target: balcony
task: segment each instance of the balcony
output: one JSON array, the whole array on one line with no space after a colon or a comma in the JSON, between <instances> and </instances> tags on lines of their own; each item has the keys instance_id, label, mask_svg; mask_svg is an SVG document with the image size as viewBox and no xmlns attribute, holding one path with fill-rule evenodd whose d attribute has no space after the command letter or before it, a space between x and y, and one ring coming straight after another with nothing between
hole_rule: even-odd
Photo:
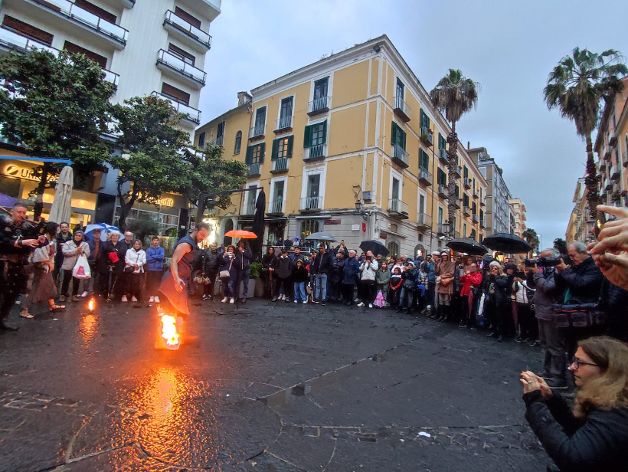
<instances>
[{"instance_id":1,"label":"balcony","mask_svg":"<svg viewBox=\"0 0 628 472\"><path fill-rule=\"evenodd\" d=\"M469 178L464 178L464 188L468 190L469 189L471 189L472 185L472 180Z\"/></svg>"},{"instance_id":2,"label":"balcony","mask_svg":"<svg viewBox=\"0 0 628 472\"><path fill-rule=\"evenodd\" d=\"M395 99L395 103L393 111L401 120L407 123L412 119L410 117L411 113L411 109L403 99L402 97L396 96Z\"/></svg>"},{"instance_id":3,"label":"balcony","mask_svg":"<svg viewBox=\"0 0 628 472\"><path fill-rule=\"evenodd\" d=\"M136 0L103 0L104 3L117 9L122 8L130 9L134 7L136 2Z\"/></svg>"},{"instance_id":4,"label":"balcony","mask_svg":"<svg viewBox=\"0 0 628 472\"><path fill-rule=\"evenodd\" d=\"M612 149L609 147L607 147L604 153L604 159L606 160L610 160L611 158L612 153Z\"/></svg>"},{"instance_id":5,"label":"balcony","mask_svg":"<svg viewBox=\"0 0 628 472\"><path fill-rule=\"evenodd\" d=\"M211 47L211 37L208 33L193 25L186 20L178 16L171 10L167 10L164 19L164 28L180 40L201 53L206 53Z\"/></svg>"},{"instance_id":6,"label":"balcony","mask_svg":"<svg viewBox=\"0 0 628 472\"><path fill-rule=\"evenodd\" d=\"M428 170L423 168L419 168L419 182L422 183L427 186L431 186L432 184L432 175Z\"/></svg>"},{"instance_id":7,"label":"balcony","mask_svg":"<svg viewBox=\"0 0 628 472\"><path fill-rule=\"evenodd\" d=\"M248 167L247 177L253 177L260 176L261 174L261 165L258 161L258 163L250 163L247 165Z\"/></svg>"},{"instance_id":8,"label":"balcony","mask_svg":"<svg viewBox=\"0 0 628 472\"><path fill-rule=\"evenodd\" d=\"M475 214L472 215L472 220L474 224L478 224L479 222L479 217Z\"/></svg>"},{"instance_id":9,"label":"balcony","mask_svg":"<svg viewBox=\"0 0 628 472\"><path fill-rule=\"evenodd\" d=\"M471 215L471 210L469 206L463 204L463 212L464 216L470 217Z\"/></svg>"},{"instance_id":10,"label":"balcony","mask_svg":"<svg viewBox=\"0 0 628 472\"><path fill-rule=\"evenodd\" d=\"M169 101L176 112L183 115L183 120L192 124L196 125L200 124L200 110L178 101L159 92L153 91L151 95Z\"/></svg>"},{"instance_id":11,"label":"balcony","mask_svg":"<svg viewBox=\"0 0 628 472\"><path fill-rule=\"evenodd\" d=\"M312 196L306 197L301 199L301 203L300 208L302 212L316 212L322 210L322 196Z\"/></svg>"},{"instance_id":12,"label":"balcony","mask_svg":"<svg viewBox=\"0 0 628 472\"><path fill-rule=\"evenodd\" d=\"M404 202L397 198L393 198L389 200L389 206L388 210L391 217L406 219L408 218L408 205Z\"/></svg>"},{"instance_id":13,"label":"balcony","mask_svg":"<svg viewBox=\"0 0 628 472\"><path fill-rule=\"evenodd\" d=\"M438 195L439 197L444 199L448 198L448 191L447 186L443 184L439 184L438 187Z\"/></svg>"},{"instance_id":14,"label":"balcony","mask_svg":"<svg viewBox=\"0 0 628 472\"><path fill-rule=\"evenodd\" d=\"M128 30L118 25L109 22L91 13L68 0L25 0L30 4L53 14L57 17L70 21L74 24L85 30L95 34L100 38L106 41L117 49L123 49L126 45L128 34Z\"/></svg>"},{"instance_id":15,"label":"balcony","mask_svg":"<svg viewBox=\"0 0 628 472\"><path fill-rule=\"evenodd\" d=\"M604 182L604 186L605 190L611 190L613 184L611 180L607 178Z\"/></svg>"},{"instance_id":16,"label":"balcony","mask_svg":"<svg viewBox=\"0 0 628 472\"><path fill-rule=\"evenodd\" d=\"M253 198L248 198L248 199L247 203L242 212L241 215L246 216L252 216L254 215L256 210L255 205L255 199Z\"/></svg>"},{"instance_id":17,"label":"balcony","mask_svg":"<svg viewBox=\"0 0 628 472\"><path fill-rule=\"evenodd\" d=\"M482 229L486 229L486 227L485 220L482 218L480 218L480 228Z\"/></svg>"},{"instance_id":18,"label":"balcony","mask_svg":"<svg viewBox=\"0 0 628 472\"><path fill-rule=\"evenodd\" d=\"M308 116L314 116L320 114L327 113L331 105L331 96L327 96L319 97L309 102L308 107Z\"/></svg>"},{"instance_id":19,"label":"balcony","mask_svg":"<svg viewBox=\"0 0 628 472\"><path fill-rule=\"evenodd\" d=\"M480 200L480 205L481 207L485 207L486 205L485 201L484 200Z\"/></svg>"},{"instance_id":20,"label":"balcony","mask_svg":"<svg viewBox=\"0 0 628 472\"><path fill-rule=\"evenodd\" d=\"M612 165L609 172L611 180L612 179L619 179L620 175L620 171L617 165Z\"/></svg>"},{"instance_id":21,"label":"balcony","mask_svg":"<svg viewBox=\"0 0 628 472\"><path fill-rule=\"evenodd\" d=\"M459 195L456 195L454 198L453 202L454 206L456 209L460 209L461 208L461 204Z\"/></svg>"},{"instance_id":22,"label":"balcony","mask_svg":"<svg viewBox=\"0 0 628 472\"><path fill-rule=\"evenodd\" d=\"M274 131L275 134L292 131L292 117L291 115L289 116L284 116L280 117L277 121L276 127Z\"/></svg>"},{"instance_id":23,"label":"balcony","mask_svg":"<svg viewBox=\"0 0 628 472\"><path fill-rule=\"evenodd\" d=\"M46 51L57 57L60 51L57 49L38 42L14 32L4 28L0 28L0 49L9 50L14 50L22 53L35 50ZM102 69L103 71L104 79L117 87L119 82L119 75L107 69Z\"/></svg>"},{"instance_id":24,"label":"balcony","mask_svg":"<svg viewBox=\"0 0 628 472\"><path fill-rule=\"evenodd\" d=\"M429 214L425 213L419 213L418 216L416 224L417 228L421 231L424 231L430 229L432 225L431 217Z\"/></svg>"},{"instance_id":25,"label":"balcony","mask_svg":"<svg viewBox=\"0 0 628 472\"><path fill-rule=\"evenodd\" d=\"M438 235L442 236L449 235L450 231L450 227L449 223L438 223L437 227L437 231Z\"/></svg>"},{"instance_id":26,"label":"balcony","mask_svg":"<svg viewBox=\"0 0 628 472\"><path fill-rule=\"evenodd\" d=\"M278 158L274 160L273 159L272 164L271 173L281 173L288 172L290 159L288 158Z\"/></svg>"},{"instance_id":27,"label":"balcony","mask_svg":"<svg viewBox=\"0 0 628 472\"><path fill-rule=\"evenodd\" d=\"M433 144L433 134L432 130L426 127L422 127L421 129L421 133L420 138L423 143L428 146L432 146Z\"/></svg>"},{"instance_id":28,"label":"balcony","mask_svg":"<svg viewBox=\"0 0 628 472\"><path fill-rule=\"evenodd\" d=\"M202 70L186 62L178 56L170 52L163 49L159 49L157 57L157 67L165 72L175 76L175 78L181 78L195 89L200 89L205 85L206 79L206 73Z\"/></svg>"},{"instance_id":29,"label":"balcony","mask_svg":"<svg viewBox=\"0 0 628 472\"><path fill-rule=\"evenodd\" d=\"M442 165L448 165L448 154L446 149L444 148L440 148L438 154L439 159Z\"/></svg>"},{"instance_id":30,"label":"balcony","mask_svg":"<svg viewBox=\"0 0 628 472\"><path fill-rule=\"evenodd\" d=\"M478 199L479 197L479 192L477 188L474 188L472 194L474 199Z\"/></svg>"},{"instance_id":31,"label":"balcony","mask_svg":"<svg viewBox=\"0 0 628 472\"><path fill-rule=\"evenodd\" d=\"M614 148L617 143L617 130L613 130L609 135L609 146Z\"/></svg>"},{"instance_id":32,"label":"balcony","mask_svg":"<svg viewBox=\"0 0 628 472\"><path fill-rule=\"evenodd\" d=\"M265 123L261 123L263 124L257 124L253 127L250 128L249 133L249 141L253 141L263 139L265 136Z\"/></svg>"},{"instance_id":33,"label":"balcony","mask_svg":"<svg viewBox=\"0 0 628 472\"><path fill-rule=\"evenodd\" d=\"M392 160L401 167L406 168L409 166L408 159L408 154L404 148L397 144L393 144L393 149Z\"/></svg>"},{"instance_id":34,"label":"balcony","mask_svg":"<svg viewBox=\"0 0 628 472\"><path fill-rule=\"evenodd\" d=\"M460 166L454 166L452 173L453 177L459 179L462 177L462 167Z\"/></svg>"},{"instance_id":35,"label":"balcony","mask_svg":"<svg viewBox=\"0 0 628 472\"><path fill-rule=\"evenodd\" d=\"M310 161L324 159L327 153L327 144L318 144L304 149L304 161Z\"/></svg>"},{"instance_id":36,"label":"balcony","mask_svg":"<svg viewBox=\"0 0 628 472\"><path fill-rule=\"evenodd\" d=\"M279 198L275 198L271 203L269 209L268 214L271 215L283 215L283 199Z\"/></svg>"}]
</instances>

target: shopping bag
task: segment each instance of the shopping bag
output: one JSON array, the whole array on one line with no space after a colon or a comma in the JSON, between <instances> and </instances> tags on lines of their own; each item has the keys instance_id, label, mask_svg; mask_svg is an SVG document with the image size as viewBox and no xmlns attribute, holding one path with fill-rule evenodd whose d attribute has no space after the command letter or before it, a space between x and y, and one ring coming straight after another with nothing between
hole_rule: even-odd
<instances>
[{"instance_id":1,"label":"shopping bag","mask_svg":"<svg viewBox=\"0 0 628 472\"><path fill-rule=\"evenodd\" d=\"M377 307L379 308L383 308L384 307L386 302L385 301L383 294L384 293L380 290L378 290L377 295L373 304Z\"/></svg>"},{"instance_id":2,"label":"shopping bag","mask_svg":"<svg viewBox=\"0 0 628 472\"><path fill-rule=\"evenodd\" d=\"M486 316L486 311L485 307L486 301L486 297L485 293L482 293L478 303L476 315L476 326L483 328L488 326L489 322Z\"/></svg>"},{"instance_id":3,"label":"shopping bag","mask_svg":"<svg viewBox=\"0 0 628 472\"><path fill-rule=\"evenodd\" d=\"M78 255L77 261L74 266L72 272L72 277L79 279L87 279L91 278L91 272L87 258L84 254Z\"/></svg>"}]
</instances>

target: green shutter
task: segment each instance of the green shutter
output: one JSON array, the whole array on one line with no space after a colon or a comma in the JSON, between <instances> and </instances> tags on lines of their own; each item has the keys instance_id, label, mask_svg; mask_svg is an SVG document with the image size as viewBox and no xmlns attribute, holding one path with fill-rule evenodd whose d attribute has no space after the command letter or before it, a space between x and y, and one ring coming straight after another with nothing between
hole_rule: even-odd
<instances>
[{"instance_id":1,"label":"green shutter","mask_svg":"<svg viewBox=\"0 0 628 472\"><path fill-rule=\"evenodd\" d=\"M429 155L422 149L420 149L419 154L419 165L421 169L429 170Z\"/></svg>"},{"instance_id":2,"label":"green shutter","mask_svg":"<svg viewBox=\"0 0 628 472\"><path fill-rule=\"evenodd\" d=\"M308 124L305 128L304 133L304 148L309 148L311 147L312 137L312 126Z\"/></svg>"},{"instance_id":3,"label":"green shutter","mask_svg":"<svg viewBox=\"0 0 628 472\"><path fill-rule=\"evenodd\" d=\"M252 152L253 148L252 146L248 146L247 148L245 162L247 164L251 164L252 162Z\"/></svg>"},{"instance_id":4,"label":"green shutter","mask_svg":"<svg viewBox=\"0 0 628 472\"><path fill-rule=\"evenodd\" d=\"M265 153L265 143L261 143L259 144L260 148L259 161L258 161L261 165L264 161Z\"/></svg>"},{"instance_id":5,"label":"green shutter","mask_svg":"<svg viewBox=\"0 0 628 472\"><path fill-rule=\"evenodd\" d=\"M272 150L271 157L271 161L273 161L277 159L278 155L279 143L281 139L280 137L279 139L277 139L273 140Z\"/></svg>"},{"instance_id":6,"label":"green shutter","mask_svg":"<svg viewBox=\"0 0 628 472\"><path fill-rule=\"evenodd\" d=\"M323 138L321 145L326 143L327 127L327 120L325 120L322 124L323 132L322 130Z\"/></svg>"},{"instance_id":7,"label":"green shutter","mask_svg":"<svg viewBox=\"0 0 628 472\"><path fill-rule=\"evenodd\" d=\"M294 136L292 135L291 134L288 138L287 154L286 156L287 158L291 158L292 157L293 147L293 140Z\"/></svg>"},{"instance_id":8,"label":"green shutter","mask_svg":"<svg viewBox=\"0 0 628 472\"><path fill-rule=\"evenodd\" d=\"M397 136L397 131L398 127L394 121L392 123L391 140L391 144L394 145L396 144Z\"/></svg>"},{"instance_id":9,"label":"green shutter","mask_svg":"<svg viewBox=\"0 0 628 472\"><path fill-rule=\"evenodd\" d=\"M406 147L406 133L400 129L401 142L400 144L401 146L405 151Z\"/></svg>"},{"instance_id":10,"label":"green shutter","mask_svg":"<svg viewBox=\"0 0 628 472\"><path fill-rule=\"evenodd\" d=\"M446 149L446 140L439 132L439 149Z\"/></svg>"}]
</instances>

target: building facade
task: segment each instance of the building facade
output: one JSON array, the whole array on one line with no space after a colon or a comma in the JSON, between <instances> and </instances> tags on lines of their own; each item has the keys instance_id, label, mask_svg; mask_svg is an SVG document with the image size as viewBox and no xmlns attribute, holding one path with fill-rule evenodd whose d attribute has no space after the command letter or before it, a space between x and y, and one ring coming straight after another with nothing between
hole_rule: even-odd
<instances>
[{"instance_id":1,"label":"building facade","mask_svg":"<svg viewBox=\"0 0 628 472\"><path fill-rule=\"evenodd\" d=\"M0 51L15 50L25 52L34 49L43 49L56 55L61 50L82 53L102 66L105 79L113 83L117 89L111 101L118 103L135 96L155 95L167 100L184 116L178 125L193 136L194 128L200 123L199 96L207 75L204 71L205 57L211 47L210 24L220 13L221 0L3 0L0 4ZM94 177L86 189L91 196L87 199L75 192L72 202L72 223L111 222L116 214L116 171L111 171ZM30 175L37 162L22 161L5 164L0 175L0 192L8 191L14 197L27 200L33 179L26 179L19 185L7 180L16 179L15 175ZM161 229L178 226L182 216L187 220L187 209L183 216L175 195L164 195L164 205L139 205L138 210L157 221ZM51 201L55 192L51 188L44 197L45 202ZM46 202L44 210L44 218L50 206Z\"/></svg>"},{"instance_id":2,"label":"building facade","mask_svg":"<svg viewBox=\"0 0 628 472\"><path fill-rule=\"evenodd\" d=\"M509 200L511 212L512 220L514 220L514 229L512 232L520 237L527 228L526 223L527 218L526 213L526 207L523 201L519 198L513 198Z\"/></svg>"},{"instance_id":3,"label":"building facade","mask_svg":"<svg viewBox=\"0 0 628 472\"><path fill-rule=\"evenodd\" d=\"M487 183L487 187L485 197L486 210L484 215L485 219L485 225L487 234L498 233L496 232L510 233L514 232L515 221L514 216L511 220L511 211L509 202L512 197L503 176L503 171L489 154L485 147L468 148L468 152L476 164Z\"/></svg>"},{"instance_id":4,"label":"building facade","mask_svg":"<svg viewBox=\"0 0 628 472\"><path fill-rule=\"evenodd\" d=\"M589 207L587 200L587 192L584 177L580 177L577 182L572 200L574 204L567 227L565 237L565 241L570 242L575 241L579 241L583 242L589 239L590 230L592 229L593 222L590 217Z\"/></svg>"},{"instance_id":5,"label":"building facade","mask_svg":"<svg viewBox=\"0 0 628 472\"><path fill-rule=\"evenodd\" d=\"M238 106L197 129L195 143L201 147L211 142L223 146L225 157L243 160L248 166L247 192L234 196L231 208L214 214L216 238L233 227L248 227L252 221L258 189L263 188L267 198L267 231L264 243L271 244L280 239L303 239L313 232L325 230L352 247L367 239L381 239L393 254L415 254L443 247L446 242L447 202L446 136L450 130L448 123L432 105L427 92L388 38L382 36L306 66L253 89L250 94L239 93ZM456 234L481 239L482 196L486 191L486 181L464 147L459 145L457 217Z\"/></svg>"}]
</instances>

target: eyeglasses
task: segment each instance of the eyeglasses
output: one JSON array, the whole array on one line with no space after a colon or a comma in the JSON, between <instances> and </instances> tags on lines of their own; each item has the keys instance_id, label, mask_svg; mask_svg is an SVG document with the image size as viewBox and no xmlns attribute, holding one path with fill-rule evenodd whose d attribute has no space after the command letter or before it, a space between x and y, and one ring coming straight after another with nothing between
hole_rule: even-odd
<instances>
[{"instance_id":1,"label":"eyeglasses","mask_svg":"<svg viewBox=\"0 0 628 472\"><path fill-rule=\"evenodd\" d=\"M572 365L574 366L576 370L582 365L594 366L599 367L597 364L583 361L577 358L578 357L573 357L571 364Z\"/></svg>"}]
</instances>

